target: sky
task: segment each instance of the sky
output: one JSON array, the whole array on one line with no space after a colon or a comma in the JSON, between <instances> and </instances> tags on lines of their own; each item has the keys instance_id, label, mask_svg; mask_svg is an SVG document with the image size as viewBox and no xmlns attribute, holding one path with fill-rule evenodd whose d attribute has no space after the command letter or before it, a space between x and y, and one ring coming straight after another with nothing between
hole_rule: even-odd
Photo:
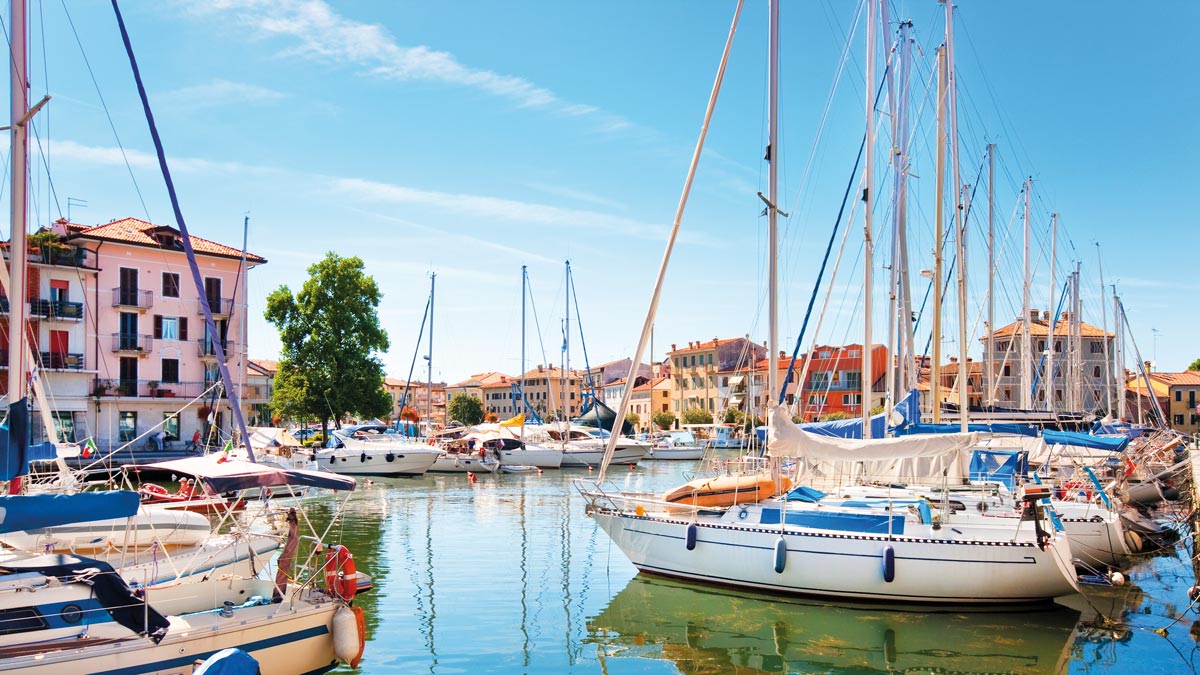
<instances>
[{"instance_id":1,"label":"sky","mask_svg":"<svg viewBox=\"0 0 1200 675\"><path fill-rule=\"evenodd\" d=\"M263 317L266 295L284 284L296 292L326 251L360 257L384 294L378 314L392 345L382 356L388 375L405 378L414 354L432 273L437 274L432 378L451 383L483 371L519 372L521 361L521 266L528 266L531 294L526 363L561 362L565 260L571 261L580 313L571 315L571 366L626 358L635 348L735 6L731 1L447 3L303 0L216 0L208 2L125 2L122 7L191 233L240 248L247 216L249 250L270 260L249 275L250 355L277 359L279 335ZM1200 17L1197 3L1045 2L961 2L954 22L961 180L976 186L968 226L969 343L977 358L986 286L986 143L998 145L994 208L999 257L995 299L998 325L1016 318L1022 301L1021 182L1032 176L1033 306L1043 309L1050 303L1051 213L1059 213L1055 287L1079 261L1085 321L1111 328L1112 284L1123 299L1137 347L1162 370L1182 370L1200 355L1190 269L1198 241L1196 208L1188 202L1200 182L1192 28ZM130 216L176 225L109 3L31 0L31 100L53 96L34 124L30 228L64 217L88 226ZM689 341L745 335L766 340L766 223L757 191L767 192L766 2L746 2L655 320L654 359ZM814 0L782 4L779 171L780 221L780 345L792 350L865 128L865 29L862 2ZM945 31L942 5L927 0L888 3L881 55L893 45L899 18L914 23L908 244L918 304L927 289L915 272L932 266L934 214L934 55ZM804 346L862 341L863 213L853 198L832 250L842 252L836 275L826 272ZM877 119L873 342L884 342L891 225L890 117ZM957 354L956 332L950 329L942 348ZM958 325L952 297L945 320Z\"/></svg>"}]
</instances>

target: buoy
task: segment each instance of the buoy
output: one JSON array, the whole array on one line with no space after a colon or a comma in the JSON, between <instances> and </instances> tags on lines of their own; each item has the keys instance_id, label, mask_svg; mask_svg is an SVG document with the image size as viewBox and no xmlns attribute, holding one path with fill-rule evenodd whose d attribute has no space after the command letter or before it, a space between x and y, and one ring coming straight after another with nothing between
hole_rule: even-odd
<instances>
[{"instance_id":1,"label":"buoy","mask_svg":"<svg viewBox=\"0 0 1200 675\"><path fill-rule=\"evenodd\" d=\"M341 661L353 667L357 667L361 661L365 645L365 623L362 608L344 606L335 611L333 619L333 639L335 656Z\"/></svg>"},{"instance_id":2,"label":"buoy","mask_svg":"<svg viewBox=\"0 0 1200 675\"><path fill-rule=\"evenodd\" d=\"M323 572L326 592L347 602L353 599L357 591L356 567L352 555L347 547L339 544L329 547L326 552Z\"/></svg>"},{"instance_id":3,"label":"buoy","mask_svg":"<svg viewBox=\"0 0 1200 675\"><path fill-rule=\"evenodd\" d=\"M1131 553L1136 553L1142 551L1143 542L1141 536L1136 532L1132 530L1127 530L1124 536L1125 542Z\"/></svg>"},{"instance_id":4,"label":"buoy","mask_svg":"<svg viewBox=\"0 0 1200 675\"><path fill-rule=\"evenodd\" d=\"M1115 571L1110 574L1110 582L1115 586L1123 586L1125 583L1125 578L1123 574Z\"/></svg>"},{"instance_id":5,"label":"buoy","mask_svg":"<svg viewBox=\"0 0 1200 675\"><path fill-rule=\"evenodd\" d=\"M374 485L374 481L369 478L365 480L364 485L369 487L370 486Z\"/></svg>"},{"instance_id":6,"label":"buoy","mask_svg":"<svg viewBox=\"0 0 1200 675\"><path fill-rule=\"evenodd\" d=\"M777 540L775 545L774 570L778 573L782 574L786 567L786 562L787 546L784 537L780 536Z\"/></svg>"},{"instance_id":7,"label":"buoy","mask_svg":"<svg viewBox=\"0 0 1200 675\"><path fill-rule=\"evenodd\" d=\"M538 468L536 473L538 474L536 475L541 475L543 474L543 470L540 468Z\"/></svg>"},{"instance_id":8,"label":"buoy","mask_svg":"<svg viewBox=\"0 0 1200 675\"><path fill-rule=\"evenodd\" d=\"M467 472L469 482L473 484L477 482L477 478L475 474L472 472Z\"/></svg>"},{"instance_id":9,"label":"buoy","mask_svg":"<svg viewBox=\"0 0 1200 675\"><path fill-rule=\"evenodd\" d=\"M687 526L686 533L686 546L687 550L694 550L697 544L698 526L694 523L692 523Z\"/></svg>"},{"instance_id":10,"label":"buoy","mask_svg":"<svg viewBox=\"0 0 1200 675\"><path fill-rule=\"evenodd\" d=\"M631 471L635 469L635 464L631 464L633 463L629 464L629 470L631 470Z\"/></svg>"},{"instance_id":11,"label":"buoy","mask_svg":"<svg viewBox=\"0 0 1200 675\"><path fill-rule=\"evenodd\" d=\"M593 471L593 467L590 465L588 465L588 470L589 472Z\"/></svg>"},{"instance_id":12,"label":"buoy","mask_svg":"<svg viewBox=\"0 0 1200 675\"><path fill-rule=\"evenodd\" d=\"M635 508L635 514L640 517L645 515L645 507L639 503Z\"/></svg>"},{"instance_id":13,"label":"buoy","mask_svg":"<svg viewBox=\"0 0 1200 675\"><path fill-rule=\"evenodd\" d=\"M884 547L883 552L883 577L884 581L890 583L894 581L895 575L895 556L893 547L889 545Z\"/></svg>"}]
</instances>

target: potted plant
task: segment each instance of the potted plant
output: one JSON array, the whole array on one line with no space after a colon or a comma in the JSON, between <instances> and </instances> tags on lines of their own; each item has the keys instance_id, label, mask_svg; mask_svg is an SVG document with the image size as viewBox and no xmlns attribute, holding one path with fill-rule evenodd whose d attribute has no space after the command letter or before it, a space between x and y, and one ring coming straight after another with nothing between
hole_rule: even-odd
<instances>
[{"instance_id":1,"label":"potted plant","mask_svg":"<svg viewBox=\"0 0 1200 675\"><path fill-rule=\"evenodd\" d=\"M159 381L152 380L147 383L149 388L150 396L154 397L159 395L158 394Z\"/></svg>"}]
</instances>

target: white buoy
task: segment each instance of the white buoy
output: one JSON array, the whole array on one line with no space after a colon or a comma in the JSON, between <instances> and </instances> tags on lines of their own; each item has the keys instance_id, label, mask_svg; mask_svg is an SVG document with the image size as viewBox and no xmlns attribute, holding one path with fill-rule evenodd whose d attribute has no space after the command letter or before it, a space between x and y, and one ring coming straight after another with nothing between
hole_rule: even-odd
<instances>
[{"instance_id":1,"label":"white buoy","mask_svg":"<svg viewBox=\"0 0 1200 675\"><path fill-rule=\"evenodd\" d=\"M1115 572L1115 571L1111 573L1110 578L1112 585L1117 586L1123 586L1125 583L1125 579L1124 575L1120 572Z\"/></svg>"},{"instance_id":2,"label":"white buoy","mask_svg":"<svg viewBox=\"0 0 1200 675\"><path fill-rule=\"evenodd\" d=\"M341 662L349 664L358 659L361 652L361 645L356 617L353 610L346 606L342 606L334 613L332 629L334 648L334 654Z\"/></svg>"}]
</instances>

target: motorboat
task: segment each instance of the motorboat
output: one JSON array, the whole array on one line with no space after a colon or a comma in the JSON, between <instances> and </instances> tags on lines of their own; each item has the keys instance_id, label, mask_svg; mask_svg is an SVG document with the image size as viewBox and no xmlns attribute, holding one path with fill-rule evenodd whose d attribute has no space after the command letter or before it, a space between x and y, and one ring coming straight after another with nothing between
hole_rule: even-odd
<instances>
[{"instance_id":1,"label":"motorboat","mask_svg":"<svg viewBox=\"0 0 1200 675\"><path fill-rule=\"evenodd\" d=\"M331 431L330 443L336 447L328 447L317 452L315 458L320 469L353 476L419 476L427 472L437 460L441 453L440 449L429 443L424 443L387 432L386 428L368 427L351 427L346 429Z\"/></svg>"}]
</instances>

